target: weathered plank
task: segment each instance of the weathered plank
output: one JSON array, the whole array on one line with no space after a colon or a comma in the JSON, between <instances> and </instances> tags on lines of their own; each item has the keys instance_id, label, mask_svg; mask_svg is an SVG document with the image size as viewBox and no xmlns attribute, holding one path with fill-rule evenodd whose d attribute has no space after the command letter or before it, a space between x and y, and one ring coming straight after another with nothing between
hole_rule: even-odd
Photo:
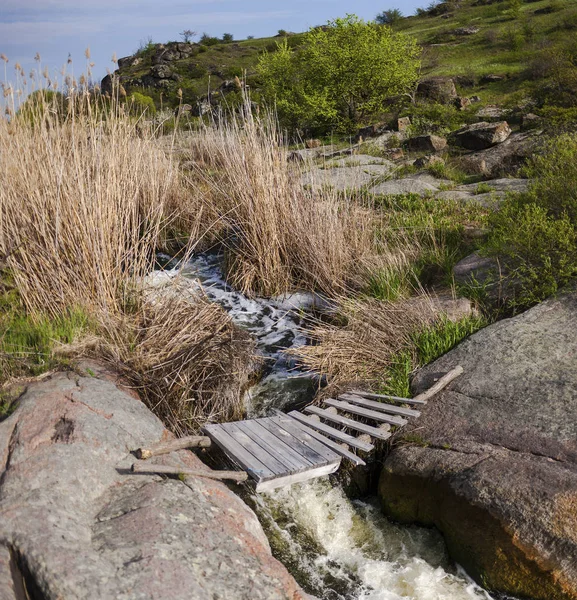
<instances>
[{"instance_id":1,"label":"weathered plank","mask_svg":"<svg viewBox=\"0 0 577 600\"><path fill-rule=\"evenodd\" d=\"M211 444L210 438L205 436L189 436L185 437L158 443L145 448L138 448L135 452L136 457L139 459L147 459L152 457L171 453L179 450L200 447L208 448Z\"/></svg>"},{"instance_id":2,"label":"weathered plank","mask_svg":"<svg viewBox=\"0 0 577 600\"><path fill-rule=\"evenodd\" d=\"M314 406L309 406L305 408L305 412L315 414L327 420L337 423L355 430L369 435L378 439L386 440L390 438L391 434L375 427L370 426L337 414L335 414L321 408Z\"/></svg>"},{"instance_id":3,"label":"weathered plank","mask_svg":"<svg viewBox=\"0 0 577 600\"><path fill-rule=\"evenodd\" d=\"M224 452L231 460L247 471L252 478L257 480L274 477L274 472L270 470L267 466L259 461L230 435L229 433L222 428L222 425L204 425L203 430Z\"/></svg>"},{"instance_id":4,"label":"weathered plank","mask_svg":"<svg viewBox=\"0 0 577 600\"><path fill-rule=\"evenodd\" d=\"M280 487L282 487L306 481L333 473L339 468L341 459L340 458L335 462L300 473L296 473L280 477L265 481L258 482L256 485L256 492L260 493L270 491Z\"/></svg>"},{"instance_id":5,"label":"weathered plank","mask_svg":"<svg viewBox=\"0 0 577 600\"><path fill-rule=\"evenodd\" d=\"M370 400L351 394L341 394L339 398L357 405L395 415L399 415L405 417L416 417L420 416L420 412L413 409L395 406L387 403Z\"/></svg>"},{"instance_id":6,"label":"weathered plank","mask_svg":"<svg viewBox=\"0 0 577 600\"><path fill-rule=\"evenodd\" d=\"M327 447L339 455L352 461L355 465L360 466L366 465L365 461L339 444L305 425L305 424L293 419L295 427L302 429L304 433L314 438Z\"/></svg>"},{"instance_id":7,"label":"weathered plank","mask_svg":"<svg viewBox=\"0 0 577 600\"><path fill-rule=\"evenodd\" d=\"M321 432L335 439L345 443L352 447L368 452L374 449L373 445L358 441L355 437L336 429L335 428L313 420L295 411L291 411L289 414L290 416L311 428Z\"/></svg>"},{"instance_id":8,"label":"weathered plank","mask_svg":"<svg viewBox=\"0 0 577 600\"><path fill-rule=\"evenodd\" d=\"M368 409L346 402L332 399L328 399L324 401L326 404L350 413L369 418L378 422L384 422L399 426L405 425L408 421L401 417L392 415L379 411L368 410Z\"/></svg>"},{"instance_id":9,"label":"weathered plank","mask_svg":"<svg viewBox=\"0 0 577 600\"><path fill-rule=\"evenodd\" d=\"M329 459L315 451L282 428L271 418L265 418L257 421L260 427L264 429L270 436L276 440L276 444L287 447L291 453L295 453L301 460L311 467L317 467L328 463L335 459L334 455Z\"/></svg>"},{"instance_id":10,"label":"weathered plank","mask_svg":"<svg viewBox=\"0 0 577 600\"><path fill-rule=\"evenodd\" d=\"M290 447L273 435L256 420L252 421L239 422L238 425L242 430L265 450L269 453L285 466L287 473L298 472L311 468L315 465L300 455L292 451Z\"/></svg>"},{"instance_id":11,"label":"weathered plank","mask_svg":"<svg viewBox=\"0 0 577 600\"><path fill-rule=\"evenodd\" d=\"M455 379L461 375L464 370L462 366L458 365L442 377L430 388L424 392L416 396L415 400L427 401L429 399L444 388Z\"/></svg>"},{"instance_id":12,"label":"weathered plank","mask_svg":"<svg viewBox=\"0 0 577 600\"><path fill-rule=\"evenodd\" d=\"M279 434L282 435L282 431L325 458L329 462L335 459L335 453L324 442L328 439L321 435L320 440L315 436L320 435L303 425L299 423L291 417L281 413L279 416L270 418L272 422L279 426Z\"/></svg>"},{"instance_id":13,"label":"weathered plank","mask_svg":"<svg viewBox=\"0 0 577 600\"><path fill-rule=\"evenodd\" d=\"M240 444L261 463L267 466L268 469L273 472L273 476L283 475L287 473L287 469L285 465L269 453L242 430L238 423L233 422L223 424L223 429L226 431Z\"/></svg>"},{"instance_id":14,"label":"weathered plank","mask_svg":"<svg viewBox=\"0 0 577 600\"><path fill-rule=\"evenodd\" d=\"M382 399L412 405L424 405L428 402L425 400L411 399L388 395L382 394L371 393L359 390L350 390L347 392L355 395L360 396L364 398L377 400Z\"/></svg>"}]
</instances>

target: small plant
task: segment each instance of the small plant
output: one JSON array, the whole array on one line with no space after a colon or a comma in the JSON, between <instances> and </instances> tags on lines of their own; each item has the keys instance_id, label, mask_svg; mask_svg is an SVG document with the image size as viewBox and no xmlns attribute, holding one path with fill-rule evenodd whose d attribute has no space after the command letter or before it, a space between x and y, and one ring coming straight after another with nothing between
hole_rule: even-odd
<instances>
[{"instance_id":1,"label":"small plant","mask_svg":"<svg viewBox=\"0 0 577 600\"><path fill-rule=\"evenodd\" d=\"M487 183L483 182L477 185L475 189L474 194L477 195L488 193L490 193L495 190Z\"/></svg>"}]
</instances>

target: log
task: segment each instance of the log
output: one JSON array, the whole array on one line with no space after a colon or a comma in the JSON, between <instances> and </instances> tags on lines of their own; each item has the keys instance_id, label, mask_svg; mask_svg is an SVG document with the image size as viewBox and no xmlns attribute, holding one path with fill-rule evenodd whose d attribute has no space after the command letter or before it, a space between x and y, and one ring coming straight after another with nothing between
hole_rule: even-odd
<instances>
[{"instance_id":1,"label":"log","mask_svg":"<svg viewBox=\"0 0 577 600\"><path fill-rule=\"evenodd\" d=\"M131 472L136 473L165 474L170 475L182 475L186 477L200 477L218 480L230 480L239 483L248 480L248 474L243 471L227 471L197 470L179 467L164 465L153 464L142 462L136 462L132 465Z\"/></svg>"},{"instance_id":2,"label":"log","mask_svg":"<svg viewBox=\"0 0 577 600\"><path fill-rule=\"evenodd\" d=\"M414 400L426 401L436 394L444 388L455 379L461 375L464 370L462 366L459 365L447 373L442 377L430 388L424 392L416 396Z\"/></svg>"},{"instance_id":3,"label":"log","mask_svg":"<svg viewBox=\"0 0 577 600\"><path fill-rule=\"evenodd\" d=\"M212 444L210 438L205 436L189 436L165 442L161 442L146 448L140 448L135 451L136 458L144 460L156 456L167 454L180 450L197 447L208 447Z\"/></svg>"}]
</instances>

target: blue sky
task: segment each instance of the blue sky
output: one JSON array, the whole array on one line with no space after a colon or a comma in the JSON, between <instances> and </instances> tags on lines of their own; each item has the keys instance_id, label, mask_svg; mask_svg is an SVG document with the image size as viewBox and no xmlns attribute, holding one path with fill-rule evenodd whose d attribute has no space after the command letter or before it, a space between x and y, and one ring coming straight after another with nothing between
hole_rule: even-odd
<instances>
[{"instance_id":1,"label":"blue sky","mask_svg":"<svg viewBox=\"0 0 577 600\"><path fill-rule=\"evenodd\" d=\"M280 29L298 32L348 13L354 13L366 19L373 19L377 13L389 8L398 8L405 14L413 14L417 6L427 5L429 0L353 0L284 0L280 1L250 0L0 0L0 51L10 59L8 70L18 61L27 72L35 65L33 58L37 52L41 55L42 65L55 72L65 64L70 53L76 74L82 72L87 64L83 53L88 46L91 51L91 60L95 63L94 74L97 80L109 69L114 69L111 59L114 52L119 57L130 55L149 37L155 42L178 40L180 31L187 29L219 36L226 32L233 34L235 39L243 39L250 35L261 37L273 35Z\"/></svg>"}]
</instances>

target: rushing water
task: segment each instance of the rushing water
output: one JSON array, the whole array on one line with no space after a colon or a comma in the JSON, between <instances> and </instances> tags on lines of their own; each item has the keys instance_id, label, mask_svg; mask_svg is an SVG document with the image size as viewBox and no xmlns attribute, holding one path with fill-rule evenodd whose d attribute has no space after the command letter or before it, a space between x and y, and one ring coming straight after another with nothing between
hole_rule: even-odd
<instances>
[{"instance_id":1,"label":"rushing water","mask_svg":"<svg viewBox=\"0 0 577 600\"><path fill-rule=\"evenodd\" d=\"M323 600L485 600L493 598L450 563L442 537L435 530L393 524L381 514L375 500L370 502L350 501L340 485L332 485L326 477L306 483L280 489L268 494L252 496L251 500L279 557L303 586ZM281 350L306 343L301 331L303 312L319 305L319 299L307 294L299 294L271 299L249 299L226 284L220 267L221 257L217 254L205 254L193 258L181 272L195 285L201 285L208 297L222 306L237 324L251 333L266 364L264 378L250 393L247 401L249 416L263 416L277 409L305 402L312 398L316 385L314 378L296 370ZM172 277L175 271L164 271L163 277Z\"/></svg>"}]
</instances>

